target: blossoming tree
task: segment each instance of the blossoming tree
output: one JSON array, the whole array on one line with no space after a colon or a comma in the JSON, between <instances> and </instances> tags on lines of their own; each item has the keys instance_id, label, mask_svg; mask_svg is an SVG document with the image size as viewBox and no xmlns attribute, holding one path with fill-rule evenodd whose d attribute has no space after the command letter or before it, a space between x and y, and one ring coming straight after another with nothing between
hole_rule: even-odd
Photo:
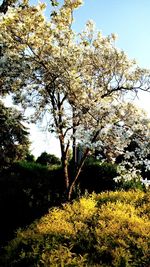
<instances>
[{"instance_id":1,"label":"blossoming tree","mask_svg":"<svg viewBox=\"0 0 150 267\"><path fill-rule=\"evenodd\" d=\"M7 13L1 16L0 23L0 40L1 48L0 71L0 88L2 96L12 92L15 101L22 104L24 108L31 107L34 112L31 117L35 122L43 117L47 112L49 115L49 130L54 132L59 139L61 150L61 157L65 187L69 199L71 196L73 188L86 158L90 152L92 147L101 146L104 141L110 144L109 151L114 146L116 153L119 153L127 143L128 135L133 125L134 117L134 108L123 100L125 93L132 91L136 93L139 90L149 91L149 71L139 68L134 61L130 61L124 52L119 50L115 46L115 34L105 37L100 32L95 30L94 25L91 21L87 22L85 29L80 34L76 34L72 29L74 10L82 4L82 0L67 0L61 5L56 1L50 1L53 8L50 12L50 20L45 19L44 12L45 4L39 4L35 6L30 5L27 0L23 0L22 2L14 7L9 7ZM77 140L84 140L85 149L82 158L79 163L74 172L74 176L70 179L68 171L68 152L72 141L75 149ZM133 121L128 117L132 114ZM122 128L118 125L123 121Z\"/></svg>"}]
</instances>

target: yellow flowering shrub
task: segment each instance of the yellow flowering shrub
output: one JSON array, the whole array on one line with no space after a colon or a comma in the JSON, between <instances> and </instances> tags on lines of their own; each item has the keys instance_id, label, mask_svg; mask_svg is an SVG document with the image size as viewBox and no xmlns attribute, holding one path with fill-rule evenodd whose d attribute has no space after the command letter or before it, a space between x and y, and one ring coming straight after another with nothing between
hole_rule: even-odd
<instances>
[{"instance_id":1,"label":"yellow flowering shrub","mask_svg":"<svg viewBox=\"0 0 150 267\"><path fill-rule=\"evenodd\" d=\"M130 267L134 266L145 267L150 267L150 234L150 222L149 218L150 198L150 192L132 191L125 192L123 191L118 191L114 192L106 192L99 194L92 194L91 196L83 197L78 201L71 203L64 204L61 208L52 208L47 215L43 216L40 220L36 221L25 230L19 230L15 239L12 240L5 249L5 253L1 257L2 264L0 266L6 267L21 267L25 266L50 267L64 267L77 266L81 267L96 266L108 267L106 266L123 267Z\"/></svg>"}]
</instances>

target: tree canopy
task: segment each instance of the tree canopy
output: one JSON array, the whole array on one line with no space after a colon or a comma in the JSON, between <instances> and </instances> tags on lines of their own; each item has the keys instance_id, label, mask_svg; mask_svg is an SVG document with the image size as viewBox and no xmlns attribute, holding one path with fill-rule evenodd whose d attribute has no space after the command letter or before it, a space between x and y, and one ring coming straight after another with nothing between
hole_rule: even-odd
<instances>
[{"instance_id":1,"label":"tree canopy","mask_svg":"<svg viewBox=\"0 0 150 267\"><path fill-rule=\"evenodd\" d=\"M150 72L139 67L134 60L129 60L127 56L123 51L116 48L115 43L116 38L114 34L106 37L96 30L93 22L88 21L85 28L80 34L76 33L72 30L73 18L73 12L83 3L82 0L65 0L61 6L58 1L51 1L53 9L50 13L50 20L47 20L44 15L45 4L30 5L28 1L24 0L21 5L15 7L10 7L6 13L0 20L1 65L0 72L1 96L13 91L15 103L21 103L24 108L28 107L32 107L35 111L32 115L33 122L42 119L45 114L49 113L49 130L55 133L60 142L61 152L61 158L64 174L64 180L66 188L70 195L86 158L93 147L101 147L106 141L109 145L109 155L117 153L122 153L123 149L127 144L129 136L135 126L134 121L135 110L133 106L125 102L125 94L132 91L136 94L138 90L150 91ZM74 179L70 179L68 171L68 153L71 142L73 145L73 156L75 153L76 143L83 141L85 149L81 160L78 166L76 166Z\"/></svg>"},{"instance_id":2,"label":"tree canopy","mask_svg":"<svg viewBox=\"0 0 150 267\"><path fill-rule=\"evenodd\" d=\"M41 155L37 158L36 162L41 164L43 165L47 165L47 166L49 165L60 164L60 162L59 157L58 159L55 155L51 154L46 153L48 152L45 152L41 153Z\"/></svg>"},{"instance_id":3,"label":"tree canopy","mask_svg":"<svg viewBox=\"0 0 150 267\"><path fill-rule=\"evenodd\" d=\"M8 108L4 106L4 105L1 100L0 103L0 123L1 127L0 136L0 168L9 166L13 161L23 159L26 155L28 151L29 147L29 140L28 136L29 134L26 127L23 124L23 117L21 113L20 112L13 108Z\"/></svg>"}]
</instances>

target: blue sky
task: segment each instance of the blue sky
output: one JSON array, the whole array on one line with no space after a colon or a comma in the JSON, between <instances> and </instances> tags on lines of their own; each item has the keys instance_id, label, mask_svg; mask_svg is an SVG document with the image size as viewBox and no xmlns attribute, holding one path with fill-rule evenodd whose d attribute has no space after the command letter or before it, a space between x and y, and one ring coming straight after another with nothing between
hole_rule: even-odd
<instances>
[{"instance_id":1,"label":"blue sky","mask_svg":"<svg viewBox=\"0 0 150 267\"><path fill-rule=\"evenodd\" d=\"M82 30L87 20L90 19L94 20L98 29L105 35L108 35L113 32L118 35L117 47L121 48L132 58L136 58L138 62L142 67L146 67L150 68L150 0L89 0L85 0L83 6L75 12L75 23L74 28L78 31Z\"/></svg>"}]
</instances>

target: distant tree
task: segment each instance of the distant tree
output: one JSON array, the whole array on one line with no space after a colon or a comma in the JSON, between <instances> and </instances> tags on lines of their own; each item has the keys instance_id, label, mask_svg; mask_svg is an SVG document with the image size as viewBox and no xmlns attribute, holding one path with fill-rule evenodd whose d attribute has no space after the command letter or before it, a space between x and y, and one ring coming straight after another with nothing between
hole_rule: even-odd
<instances>
[{"instance_id":1,"label":"distant tree","mask_svg":"<svg viewBox=\"0 0 150 267\"><path fill-rule=\"evenodd\" d=\"M41 153L41 155L37 158L36 162L41 164L43 165L47 165L60 164L60 159L56 157L56 156L52 154L48 154L47 152L45 152Z\"/></svg>"},{"instance_id":2,"label":"distant tree","mask_svg":"<svg viewBox=\"0 0 150 267\"><path fill-rule=\"evenodd\" d=\"M23 159L26 155L28 151L29 147L29 134L26 127L23 124L24 119L21 113L17 110L13 108L9 108L5 107L1 100L0 102L0 124L1 128L0 133L0 169L4 167L8 166L14 161Z\"/></svg>"},{"instance_id":3,"label":"distant tree","mask_svg":"<svg viewBox=\"0 0 150 267\"><path fill-rule=\"evenodd\" d=\"M26 161L31 162L35 162L35 158L33 154L28 153L25 158Z\"/></svg>"}]
</instances>

